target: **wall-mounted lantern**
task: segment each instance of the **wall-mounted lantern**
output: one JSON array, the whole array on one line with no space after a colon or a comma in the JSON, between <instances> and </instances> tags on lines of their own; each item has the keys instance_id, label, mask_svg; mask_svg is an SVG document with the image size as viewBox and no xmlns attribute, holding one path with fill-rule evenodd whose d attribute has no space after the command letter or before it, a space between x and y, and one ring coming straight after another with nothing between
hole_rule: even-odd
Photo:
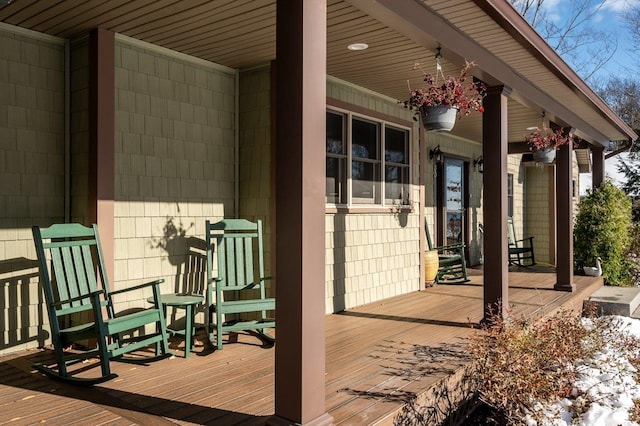
<instances>
[{"instance_id":1,"label":"wall-mounted lantern","mask_svg":"<svg viewBox=\"0 0 640 426\"><path fill-rule=\"evenodd\" d=\"M429 150L429 158L434 161L438 164L442 162L442 152L439 145L438 145L434 148Z\"/></svg>"},{"instance_id":2,"label":"wall-mounted lantern","mask_svg":"<svg viewBox=\"0 0 640 426\"><path fill-rule=\"evenodd\" d=\"M478 156L473 162L475 168L477 172L482 173L483 173L484 163L483 158L482 156Z\"/></svg>"}]
</instances>

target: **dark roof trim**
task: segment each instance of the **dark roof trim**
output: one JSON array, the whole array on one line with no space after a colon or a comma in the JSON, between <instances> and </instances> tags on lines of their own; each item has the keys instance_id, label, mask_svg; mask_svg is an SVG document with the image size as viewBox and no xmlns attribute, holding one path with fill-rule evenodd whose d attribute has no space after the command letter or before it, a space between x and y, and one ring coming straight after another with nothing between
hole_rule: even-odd
<instances>
[{"instance_id":1,"label":"dark roof trim","mask_svg":"<svg viewBox=\"0 0 640 426\"><path fill-rule=\"evenodd\" d=\"M479 7L534 56L569 87L573 88L575 93L592 103L603 117L607 119L615 125L632 140L636 140L638 136L625 122L612 111L609 107L577 74L555 51L511 4L505 0L472 0Z\"/></svg>"},{"instance_id":2,"label":"dark roof trim","mask_svg":"<svg viewBox=\"0 0 640 426\"><path fill-rule=\"evenodd\" d=\"M623 152L627 151L632 147L633 141L629 139L625 144L624 146L605 155L605 160L617 155Z\"/></svg>"}]
</instances>

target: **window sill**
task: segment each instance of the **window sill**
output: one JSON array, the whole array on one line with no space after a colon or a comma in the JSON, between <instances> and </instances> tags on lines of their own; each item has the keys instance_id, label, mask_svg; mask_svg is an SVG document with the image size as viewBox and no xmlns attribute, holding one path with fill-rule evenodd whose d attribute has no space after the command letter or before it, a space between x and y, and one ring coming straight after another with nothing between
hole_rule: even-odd
<instances>
[{"instance_id":1,"label":"window sill","mask_svg":"<svg viewBox=\"0 0 640 426\"><path fill-rule=\"evenodd\" d=\"M327 205L325 209L325 213L332 214L407 214L415 212L413 206L403 206L399 208L395 206L337 206Z\"/></svg>"}]
</instances>

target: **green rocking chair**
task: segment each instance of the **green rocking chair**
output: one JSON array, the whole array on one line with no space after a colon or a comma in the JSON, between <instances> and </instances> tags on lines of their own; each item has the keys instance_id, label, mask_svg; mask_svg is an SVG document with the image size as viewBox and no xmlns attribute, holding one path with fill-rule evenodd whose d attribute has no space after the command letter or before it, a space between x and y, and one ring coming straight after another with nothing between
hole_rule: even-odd
<instances>
[{"instance_id":1,"label":"green rocking chair","mask_svg":"<svg viewBox=\"0 0 640 426\"><path fill-rule=\"evenodd\" d=\"M32 227L33 234L40 271L40 279L44 291L55 355L55 367L39 363L34 365L36 369L53 378L76 384L90 385L103 382L117 376L110 371L110 360L116 360L139 363L165 358L172 355L169 351L164 315L161 308L142 309L116 315L113 300L114 296L151 287L157 308L162 306L159 285L163 279L116 291L110 291L98 234L97 226L88 227L78 224L55 224L47 228ZM100 359L101 375L97 377L84 372L85 368L80 364L70 370L71 365L96 357ZM139 350L150 345L154 345L152 354L123 355ZM150 334L144 333L145 326L154 327Z\"/></svg>"},{"instance_id":2,"label":"green rocking chair","mask_svg":"<svg viewBox=\"0 0 640 426\"><path fill-rule=\"evenodd\" d=\"M206 221L207 289L207 304L209 308L208 325L210 342L219 349L223 348L223 333L244 330L255 330L262 341L271 344L276 340L265 329L275 328L275 319L266 315L270 311L275 311L276 299L266 297L265 281L271 278L264 275L262 224L260 220L253 222L243 219L227 219L214 223ZM217 255L216 270L214 274L214 250Z\"/></svg>"},{"instance_id":3,"label":"green rocking chair","mask_svg":"<svg viewBox=\"0 0 640 426\"><path fill-rule=\"evenodd\" d=\"M438 270L434 283L463 283L469 281L466 266L466 260L464 252L465 247L465 243L459 243L440 246L434 246L430 234L426 220L424 225L427 241L428 249L431 251L436 250L438 253L438 259L439 263Z\"/></svg>"}]
</instances>

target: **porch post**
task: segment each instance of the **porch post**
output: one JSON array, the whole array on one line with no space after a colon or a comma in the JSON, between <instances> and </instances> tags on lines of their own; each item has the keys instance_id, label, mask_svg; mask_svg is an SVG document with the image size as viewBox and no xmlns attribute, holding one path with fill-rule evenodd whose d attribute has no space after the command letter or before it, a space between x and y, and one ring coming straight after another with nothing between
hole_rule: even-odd
<instances>
[{"instance_id":1,"label":"porch post","mask_svg":"<svg viewBox=\"0 0 640 426\"><path fill-rule=\"evenodd\" d=\"M276 21L276 141L276 264L277 334L275 366L275 415L267 420L268 425L331 425L334 419L325 410L325 169L326 123L326 0L278 1Z\"/></svg>"},{"instance_id":2,"label":"porch post","mask_svg":"<svg viewBox=\"0 0 640 426\"><path fill-rule=\"evenodd\" d=\"M557 151L556 164L556 190L557 198L556 203L557 225L556 234L557 238L556 267L557 281L553 288L557 290L573 292L576 288L574 281L573 270L573 202L572 185L573 175L572 171L573 167L573 148L571 144L561 146Z\"/></svg>"},{"instance_id":3,"label":"porch post","mask_svg":"<svg viewBox=\"0 0 640 426\"><path fill-rule=\"evenodd\" d=\"M505 316L508 308L508 254L507 231L507 156L508 152L507 125L507 105L510 89L504 86L490 87L483 102L484 107L483 120L483 157L484 161L483 184L484 251L484 319L486 320L492 311L501 303L502 310L498 313Z\"/></svg>"},{"instance_id":4,"label":"porch post","mask_svg":"<svg viewBox=\"0 0 640 426\"><path fill-rule=\"evenodd\" d=\"M88 168L89 178L87 218L87 224L94 223L98 224L101 237L101 242L108 278L114 280L114 229L115 225L114 210L115 181L115 35L112 31L97 28L89 32L89 164Z\"/></svg>"},{"instance_id":5,"label":"porch post","mask_svg":"<svg viewBox=\"0 0 640 426\"><path fill-rule=\"evenodd\" d=\"M605 173L605 160L604 147L599 146L591 148L593 166L592 164L592 188L595 189L599 187L604 183Z\"/></svg>"}]
</instances>

